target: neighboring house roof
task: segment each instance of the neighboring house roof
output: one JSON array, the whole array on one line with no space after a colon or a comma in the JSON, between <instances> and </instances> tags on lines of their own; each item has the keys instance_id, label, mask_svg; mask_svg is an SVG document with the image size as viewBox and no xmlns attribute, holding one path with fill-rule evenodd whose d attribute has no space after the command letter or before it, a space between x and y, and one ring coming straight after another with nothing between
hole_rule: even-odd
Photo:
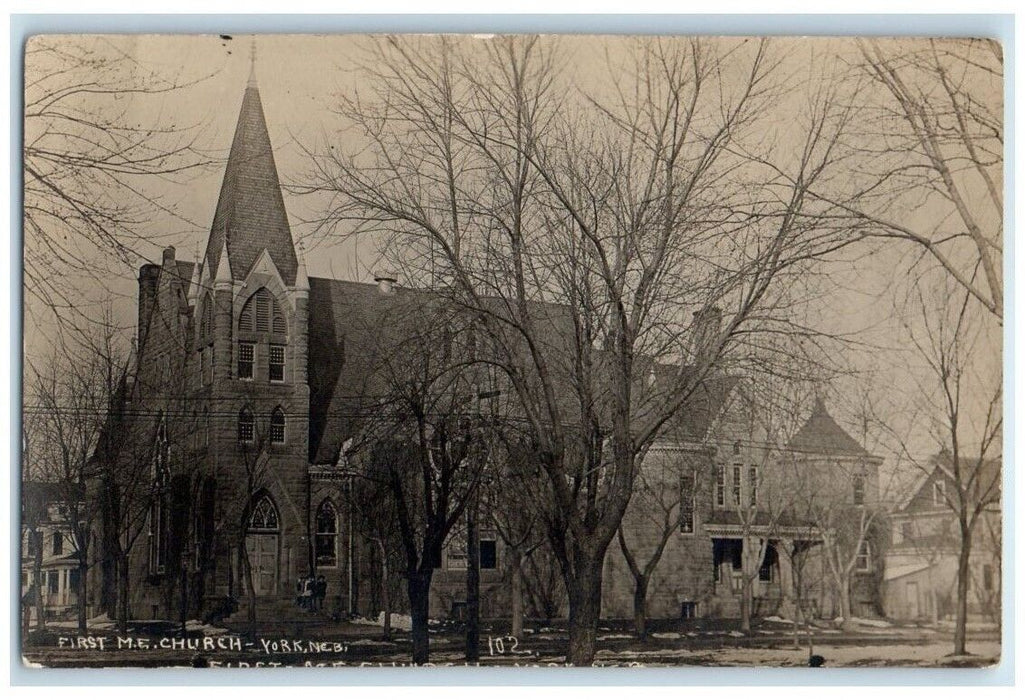
<instances>
[{"instance_id":1,"label":"neighboring house roof","mask_svg":"<svg viewBox=\"0 0 1025 700\"><path fill-rule=\"evenodd\" d=\"M945 451L930 458L931 469L923 472L898 508L895 515L913 516L919 513L927 514L945 510L949 511L949 507L935 503L931 489L934 483L941 480L953 489L953 480L949 475L952 469L952 455ZM964 477L962 481L966 483L973 470L979 467L980 471L974 478L974 483L980 491L980 496L992 486L995 490L992 501L994 506L999 507L1001 492L1001 472L1002 460L998 459L983 460L980 464L978 459L964 459L958 464Z\"/></svg>"},{"instance_id":2,"label":"neighboring house roof","mask_svg":"<svg viewBox=\"0 0 1025 700\"><path fill-rule=\"evenodd\" d=\"M923 571L930 568L933 564L920 562L916 562L898 566L886 566L884 570L884 581L889 581Z\"/></svg>"},{"instance_id":3,"label":"neighboring house roof","mask_svg":"<svg viewBox=\"0 0 1025 700\"><path fill-rule=\"evenodd\" d=\"M81 485L69 485L56 482L32 481L24 481L21 485L22 506L27 510L40 507L45 513L45 507L49 504L65 502L69 496L80 501L84 499L85 491Z\"/></svg>"},{"instance_id":4,"label":"neighboring house roof","mask_svg":"<svg viewBox=\"0 0 1025 700\"><path fill-rule=\"evenodd\" d=\"M226 238L229 262L234 279L244 279L264 249L268 250L285 284L290 286L295 283L298 264L294 248L258 87L254 78L249 83L245 91L226 167L204 258L210 271L218 270L222 248Z\"/></svg>"},{"instance_id":5,"label":"neighboring house roof","mask_svg":"<svg viewBox=\"0 0 1025 700\"><path fill-rule=\"evenodd\" d=\"M810 416L788 444L787 449L796 452L837 455L845 455L869 457L870 453L841 427L836 422L827 410L824 400L817 398Z\"/></svg>"}]
</instances>

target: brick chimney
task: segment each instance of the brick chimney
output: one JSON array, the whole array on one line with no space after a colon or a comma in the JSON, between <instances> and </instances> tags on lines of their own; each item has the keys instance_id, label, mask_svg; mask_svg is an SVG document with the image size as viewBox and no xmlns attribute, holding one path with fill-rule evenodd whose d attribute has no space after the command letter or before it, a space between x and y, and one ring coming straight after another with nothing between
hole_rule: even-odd
<instances>
[{"instance_id":1,"label":"brick chimney","mask_svg":"<svg viewBox=\"0 0 1025 700\"><path fill-rule=\"evenodd\" d=\"M722 318L722 311L717 307L713 306L694 312L693 316L691 342L691 358L696 365L711 359L710 354L714 353L719 334L721 330Z\"/></svg>"}]
</instances>

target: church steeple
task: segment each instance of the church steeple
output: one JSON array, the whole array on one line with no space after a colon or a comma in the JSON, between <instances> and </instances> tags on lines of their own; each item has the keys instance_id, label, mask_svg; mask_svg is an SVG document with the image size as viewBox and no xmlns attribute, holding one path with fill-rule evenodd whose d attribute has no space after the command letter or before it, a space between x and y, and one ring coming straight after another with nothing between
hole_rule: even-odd
<instances>
[{"instance_id":1,"label":"church steeple","mask_svg":"<svg viewBox=\"0 0 1025 700\"><path fill-rule=\"evenodd\" d=\"M205 256L206 270L219 270L222 250L227 250L230 270L236 280L244 279L264 249L268 251L285 284L291 286L296 282L297 261L255 74L255 43L250 54L250 72L227 162Z\"/></svg>"}]
</instances>

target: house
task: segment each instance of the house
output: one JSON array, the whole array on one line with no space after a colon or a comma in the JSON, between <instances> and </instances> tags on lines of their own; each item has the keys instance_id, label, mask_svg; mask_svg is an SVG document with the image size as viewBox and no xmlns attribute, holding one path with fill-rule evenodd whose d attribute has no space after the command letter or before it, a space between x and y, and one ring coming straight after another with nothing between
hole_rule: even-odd
<instances>
[{"instance_id":1,"label":"house","mask_svg":"<svg viewBox=\"0 0 1025 700\"><path fill-rule=\"evenodd\" d=\"M890 544L885 556L883 592L886 616L899 620L936 621L952 618L956 614L958 560L961 546L961 538L956 506L958 499L949 453L942 453L933 457L904 502L891 517ZM987 460L982 462L965 463L961 482L974 485L968 492L970 503L981 507L981 514L972 536L969 565L968 612L973 618L994 621L999 620L1001 607L1001 551L1000 460Z\"/></svg>"},{"instance_id":2,"label":"house","mask_svg":"<svg viewBox=\"0 0 1025 700\"><path fill-rule=\"evenodd\" d=\"M27 481L22 483L21 568L21 594L32 606L31 616L35 616L34 586L40 585L45 619L60 619L72 614L78 603L79 579L79 559L72 527L68 519L67 497L68 491L59 484L49 482Z\"/></svg>"},{"instance_id":3,"label":"house","mask_svg":"<svg viewBox=\"0 0 1025 700\"><path fill-rule=\"evenodd\" d=\"M821 399L816 400L807 418L785 443L773 438L758 415L757 402L742 380L722 376L706 384L675 430L651 449L643 467L648 476L626 513L622 529L634 557L642 563L649 560L658 543L652 516L678 515L648 586L648 615L653 618L740 617L745 576L750 580L753 616L793 615L799 597L804 615L836 617L841 608L826 556L846 545L857 561L850 584L853 612L873 616L879 609L877 578L879 551L871 551L875 528L870 520L846 543L836 532L852 513L865 513L877 499L880 457L872 455L836 423ZM613 543L606 557L602 610L604 616L626 618L632 615L634 583L621 547ZM676 490L677 499L666 498Z\"/></svg>"}]
</instances>

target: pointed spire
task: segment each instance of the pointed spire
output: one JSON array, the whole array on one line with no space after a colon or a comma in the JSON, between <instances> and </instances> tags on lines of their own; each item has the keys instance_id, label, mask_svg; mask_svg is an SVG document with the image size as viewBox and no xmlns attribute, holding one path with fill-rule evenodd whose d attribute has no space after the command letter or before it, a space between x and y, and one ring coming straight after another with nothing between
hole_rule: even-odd
<instances>
[{"instance_id":1,"label":"pointed spire","mask_svg":"<svg viewBox=\"0 0 1025 700\"><path fill-rule=\"evenodd\" d=\"M247 88L258 88L255 69L256 57L256 38L254 34L251 40L250 53L250 69L247 84Z\"/></svg>"},{"instance_id":2,"label":"pointed spire","mask_svg":"<svg viewBox=\"0 0 1025 700\"><path fill-rule=\"evenodd\" d=\"M309 291L309 283L306 265L304 248L301 242L298 245L298 263L295 284L296 291Z\"/></svg>"},{"instance_id":3,"label":"pointed spire","mask_svg":"<svg viewBox=\"0 0 1025 700\"><path fill-rule=\"evenodd\" d=\"M219 286L226 283L230 285L232 281L232 273L229 258L227 244L227 237L224 236L222 248L215 279L215 286Z\"/></svg>"},{"instance_id":4,"label":"pointed spire","mask_svg":"<svg viewBox=\"0 0 1025 700\"><path fill-rule=\"evenodd\" d=\"M255 82L255 40L251 55L251 70L249 83L244 91L236 128L227 161L205 255L208 274L220 270L220 253L227 249L231 271L240 281L247 276L261 253L266 250L273 260L286 286L294 286L297 267L296 255L261 100L260 91ZM233 238L224 247L226 226L230 223Z\"/></svg>"},{"instance_id":5,"label":"pointed spire","mask_svg":"<svg viewBox=\"0 0 1025 700\"><path fill-rule=\"evenodd\" d=\"M193 267L193 272L189 286L189 290L187 296L187 301L190 306L195 306L200 295L201 277L203 262L199 257L197 248L196 255L196 261Z\"/></svg>"}]
</instances>

